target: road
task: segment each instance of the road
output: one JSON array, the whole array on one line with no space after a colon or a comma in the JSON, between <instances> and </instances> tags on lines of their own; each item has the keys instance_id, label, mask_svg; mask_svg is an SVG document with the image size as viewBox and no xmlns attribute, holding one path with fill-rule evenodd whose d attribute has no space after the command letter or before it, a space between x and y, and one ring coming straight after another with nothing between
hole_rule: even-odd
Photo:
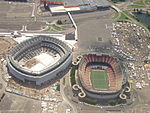
<instances>
[{"instance_id":1,"label":"road","mask_svg":"<svg viewBox=\"0 0 150 113\"><path fill-rule=\"evenodd\" d=\"M128 5L130 5L134 2L131 0L127 0L129 1L123 2L119 5L117 7L122 9L126 9Z\"/></svg>"},{"instance_id":2,"label":"road","mask_svg":"<svg viewBox=\"0 0 150 113\"><path fill-rule=\"evenodd\" d=\"M105 15L106 15L110 12L114 12L111 10L107 11L98 11L85 13L77 14L72 14L74 19L77 21L83 20L85 19L89 19L87 20L94 18L105 17ZM30 22L35 22L35 19L33 18L28 17L24 18L4 18L6 19L0 18L0 22L5 22L3 23L7 22L12 23L10 22L19 23L23 22L21 23ZM69 18L67 14L65 15L60 15L56 16L44 17L37 16L36 18L36 22L40 22L45 21L43 22L47 21L51 21L60 19L65 20L69 20Z\"/></svg>"},{"instance_id":3,"label":"road","mask_svg":"<svg viewBox=\"0 0 150 113\"><path fill-rule=\"evenodd\" d=\"M75 113L79 113L79 112L81 113L86 111L87 113L91 113L102 112L106 110L104 109L109 109L107 108L102 109L101 107L94 106L90 106L86 104L82 103L79 102L75 100L72 94L72 90L70 84L70 79L68 74L65 78L66 78L65 83L65 85L63 85L63 79L61 79L60 84L60 89L61 89L60 91L64 100L71 106L74 112ZM88 20L99 19L99 21L103 20L107 20L106 16L109 15L111 16L110 13L112 10L108 10L110 11L98 11L90 13L74 14L72 14L73 17L78 26L84 22L88 19ZM23 23L28 22L34 22L49 21L58 20L58 19L70 21L67 15L56 16L46 17L41 17L37 16L34 12L34 15L36 15L36 21L35 18L8 18L4 19L0 18L0 22L12 22L16 23L23 22ZM123 108L124 109L128 109L128 107L122 107L122 108L119 106L117 107L113 107L113 111L114 110L120 110ZM98 39L96 38L95 38L96 40ZM112 108L108 108L110 109L112 109ZM103 28L102 26L101 28ZM85 40L84 38L83 40ZM138 104L137 102L136 104ZM91 22L92 24L92 21ZM88 24L89 26L89 23Z\"/></svg>"},{"instance_id":4,"label":"road","mask_svg":"<svg viewBox=\"0 0 150 113\"><path fill-rule=\"evenodd\" d=\"M70 84L70 79L68 74L65 78L65 86L63 83L63 79L61 79L61 93L66 102L73 108L74 113L82 113L86 112L87 113L109 113L106 111L117 111L127 113L130 108L131 111L133 107L134 109L138 108L137 105L140 106L144 106L144 104L139 104L139 102L138 97L136 92L132 93L132 95L134 98L134 104L133 102L130 106L130 104L118 106L109 107L105 106L104 107L98 106L91 106L89 105L78 101L78 99L76 100L73 96L72 90Z\"/></svg>"},{"instance_id":5,"label":"road","mask_svg":"<svg viewBox=\"0 0 150 113\"><path fill-rule=\"evenodd\" d=\"M63 85L63 79L60 80L60 92L62 96L65 101L66 102L72 107L73 111L73 113L78 113L76 107L77 106L73 106L75 105L70 101L69 96L66 96L65 92L66 94L65 89L71 86L67 86L69 85L69 73L71 72L68 72L65 78L65 85Z\"/></svg>"},{"instance_id":6,"label":"road","mask_svg":"<svg viewBox=\"0 0 150 113\"><path fill-rule=\"evenodd\" d=\"M1 74L3 74L2 69L3 67L1 63L0 66L0 82L2 85L2 89L0 89L0 98L5 91L5 89L7 85L6 81L4 81L3 77L5 76Z\"/></svg>"}]
</instances>

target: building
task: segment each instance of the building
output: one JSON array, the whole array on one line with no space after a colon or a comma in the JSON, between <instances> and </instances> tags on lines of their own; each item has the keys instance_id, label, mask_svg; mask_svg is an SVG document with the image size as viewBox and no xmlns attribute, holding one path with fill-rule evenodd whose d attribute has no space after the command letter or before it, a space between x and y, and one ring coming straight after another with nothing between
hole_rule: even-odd
<instances>
[{"instance_id":1,"label":"building","mask_svg":"<svg viewBox=\"0 0 150 113\"><path fill-rule=\"evenodd\" d=\"M121 94L122 90L122 86L127 82L125 77L123 73L119 62L118 59L108 55L104 54L89 54L87 55L83 55L83 57L80 61L78 69L78 84L75 84L73 87L74 90L80 90L79 97L84 98L85 96L96 99L100 99L104 100L106 99L108 100L116 98Z\"/></svg>"},{"instance_id":2,"label":"building","mask_svg":"<svg viewBox=\"0 0 150 113\"><path fill-rule=\"evenodd\" d=\"M49 7L51 12L54 13L58 13L69 12L67 11L72 12L82 12L93 11L100 10L98 9L104 10L109 8L110 4L107 0L41 0L41 3L44 3L45 7L46 6L52 5Z\"/></svg>"},{"instance_id":3,"label":"building","mask_svg":"<svg viewBox=\"0 0 150 113\"><path fill-rule=\"evenodd\" d=\"M24 82L36 84L34 85L41 85L47 82L53 82L59 79L66 74L67 70L68 71L72 61L72 51L70 47L62 41L52 37L46 36L36 36L19 44L10 50L7 54L7 65L9 73L14 77Z\"/></svg>"}]
</instances>

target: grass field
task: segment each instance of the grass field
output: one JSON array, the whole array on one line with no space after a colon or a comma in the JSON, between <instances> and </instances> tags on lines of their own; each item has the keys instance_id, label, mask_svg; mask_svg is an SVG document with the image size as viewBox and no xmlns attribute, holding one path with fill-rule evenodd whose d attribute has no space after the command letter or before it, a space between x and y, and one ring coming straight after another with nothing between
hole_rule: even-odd
<instances>
[{"instance_id":1,"label":"grass field","mask_svg":"<svg viewBox=\"0 0 150 113\"><path fill-rule=\"evenodd\" d=\"M92 70L91 73L91 78L92 86L94 89L101 90L108 90L108 77L106 71L102 70Z\"/></svg>"}]
</instances>

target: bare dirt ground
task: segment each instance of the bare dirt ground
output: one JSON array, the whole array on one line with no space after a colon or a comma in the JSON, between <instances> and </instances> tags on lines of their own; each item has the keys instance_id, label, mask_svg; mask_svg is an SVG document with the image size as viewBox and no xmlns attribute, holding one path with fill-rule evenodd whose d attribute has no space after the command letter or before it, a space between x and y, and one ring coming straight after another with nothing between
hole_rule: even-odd
<instances>
[{"instance_id":1,"label":"bare dirt ground","mask_svg":"<svg viewBox=\"0 0 150 113\"><path fill-rule=\"evenodd\" d=\"M37 59L33 58L33 59L28 60L25 65L26 67L30 68L37 64L38 64L38 63Z\"/></svg>"},{"instance_id":2,"label":"bare dirt ground","mask_svg":"<svg viewBox=\"0 0 150 113\"><path fill-rule=\"evenodd\" d=\"M5 57L5 55L7 52L8 51L15 45L16 45L16 42L11 39L10 39L7 37L0 37L0 58Z\"/></svg>"}]
</instances>

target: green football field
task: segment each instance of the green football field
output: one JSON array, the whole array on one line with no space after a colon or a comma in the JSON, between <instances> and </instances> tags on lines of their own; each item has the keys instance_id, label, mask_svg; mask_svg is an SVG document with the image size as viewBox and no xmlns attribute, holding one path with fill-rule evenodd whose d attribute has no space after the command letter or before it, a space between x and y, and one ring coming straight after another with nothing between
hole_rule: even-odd
<instances>
[{"instance_id":1,"label":"green football field","mask_svg":"<svg viewBox=\"0 0 150 113\"><path fill-rule=\"evenodd\" d=\"M108 90L108 79L107 72L104 70L92 70L91 73L91 78L92 86L94 89L101 90Z\"/></svg>"}]
</instances>

